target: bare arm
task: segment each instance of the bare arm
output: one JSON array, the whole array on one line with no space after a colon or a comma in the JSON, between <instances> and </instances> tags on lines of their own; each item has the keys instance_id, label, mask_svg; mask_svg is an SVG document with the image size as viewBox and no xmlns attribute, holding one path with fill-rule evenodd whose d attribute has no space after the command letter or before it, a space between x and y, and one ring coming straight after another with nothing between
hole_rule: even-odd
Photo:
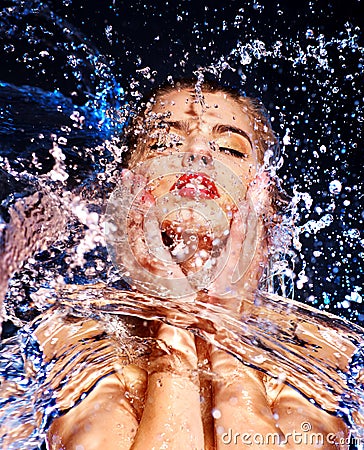
<instances>
[{"instance_id":1,"label":"bare arm","mask_svg":"<svg viewBox=\"0 0 364 450\"><path fill-rule=\"evenodd\" d=\"M77 448L83 448L89 450L125 450L131 447L138 428L137 415L126 395L128 388L124 377L114 374L101 379L90 394L79 405L74 407L63 416L53 421L47 435L47 445L50 450L73 450ZM141 371L131 368L125 368L125 375L133 377L133 386L144 392L146 379ZM139 386L136 385L137 377L139 378Z\"/></svg>"},{"instance_id":2,"label":"bare arm","mask_svg":"<svg viewBox=\"0 0 364 450\"><path fill-rule=\"evenodd\" d=\"M173 352L170 356L162 356L155 358L152 364L152 372L149 376L144 412L132 448L134 450L144 450L147 442L149 448L161 448L162 444L168 444L169 448L176 450L196 449L200 450L204 449L204 440L200 406L199 384L197 370L197 357L194 338L189 332L166 325L161 325L157 337L167 343Z\"/></svg>"},{"instance_id":3,"label":"bare arm","mask_svg":"<svg viewBox=\"0 0 364 450\"><path fill-rule=\"evenodd\" d=\"M225 352L211 348L211 364L215 377L213 382L216 446L218 450L244 448L244 444L250 448L255 449L268 448L272 449L279 448L279 440L283 438L283 433L279 426L279 422L269 406L261 373L255 370L245 366L233 357ZM253 436L257 433L263 436L271 435L276 440L271 442L272 446L262 446L260 442L255 443ZM287 449L294 448L286 444Z\"/></svg>"}]
</instances>

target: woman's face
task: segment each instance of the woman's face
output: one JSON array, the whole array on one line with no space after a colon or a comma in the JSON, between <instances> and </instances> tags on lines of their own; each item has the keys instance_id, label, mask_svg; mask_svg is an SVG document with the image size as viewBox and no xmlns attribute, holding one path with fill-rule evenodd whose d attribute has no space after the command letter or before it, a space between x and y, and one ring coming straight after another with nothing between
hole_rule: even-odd
<instances>
[{"instance_id":1,"label":"woman's face","mask_svg":"<svg viewBox=\"0 0 364 450\"><path fill-rule=\"evenodd\" d=\"M247 113L243 111L243 106L224 92L204 93L203 101L199 101L193 89L177 89L157 97L155 103L145 116L144 133L147 137L143 142L142 156L139 162L143 168L143 174L149 181L149 190L156 200L172 194L175 198L179 197L181 204L195 201L208 203L211 199L227 214L235 209L237 204L246 198L246 193L249 185L256 176L258 168L258 160L253 138L253 126ZM179 221L198 222L200 214L195 212L198 208L183 208Z\"/></svg>"},{"instance_id":2,"label":"woman's face","mask_svg":"<svg viewBox=\"0 0 364 450\"><path fill-rule=\"evenodd\" d=\"M194 90L190 89L175 90L158 97L146 120L149 136L145 142L142 161L155 157L177 155L181 155L181 164L191 176L189 181L196 186L195 192L186 190L183 186L183 179L179 189L175 173L160 178L151 191L154 196L158 197L168 191L174 186L181 191L182 195L200 196L213 194L214 189L198 189L198 182L192 177L198 174L204 175L213 181L217 170L223 166L234 173L241 180L242 188L246 190L256 175L258 166L257 152L254 146L253 133L253 126L249 117L243 110L243 106L224 92L204 93L204 101L202 105L196 98ZM218 194L223 195L223 191Z\"/></svg>"}]
</instances>

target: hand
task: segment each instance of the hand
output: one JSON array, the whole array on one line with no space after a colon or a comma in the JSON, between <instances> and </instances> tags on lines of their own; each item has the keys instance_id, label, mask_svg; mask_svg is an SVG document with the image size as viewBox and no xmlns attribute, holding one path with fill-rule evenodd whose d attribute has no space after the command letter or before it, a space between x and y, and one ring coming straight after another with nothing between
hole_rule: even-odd
<instances>
[{"instance_id":1,"label":"hand","mask_svg":"<svg viewBox=\"0 0 364 450\"><path fill-rule=\"evenodd\" d=\"M234 311L240 310L242 296L247 296L257 289L267 258L267 245L264 226L262 217L270 205L268 192L269 178L264 174L255 180L248 190L246 198L239 206L238 210L234 213L227 242L218 259L215 271L215 278L209 287L208 293L215 303L221 304Z\"/></svg>"},{"instance_id":2,"label":"hand","mask_svg":"<svg viewBox=\"0 0 364 450\"><path fill-rule=\"evenodd\" d=\"M117 265L121 268L123 274L131 280L131 284L143 292L167 298L184 298L189 300L194 299L194 291L178 264L174 262L168 248L164 245L161 234L160 227L155 211L155 200L146 188L146 181L144 177L124 169L122 176L122 184L120 190L116 192L110 203L114 206L108 210L109 220L118 229L113 235L111 252Z\"/></svg>"}]
</instances>

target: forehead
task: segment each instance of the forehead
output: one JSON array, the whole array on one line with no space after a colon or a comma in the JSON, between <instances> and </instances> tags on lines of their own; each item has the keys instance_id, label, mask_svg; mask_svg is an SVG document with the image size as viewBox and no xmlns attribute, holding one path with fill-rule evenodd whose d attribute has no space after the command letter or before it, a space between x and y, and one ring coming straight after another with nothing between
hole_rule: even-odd
<instances>
[{"instance_id":1,"label":"forehead","mask_svg":"<svg viewBox=\"0 0 364 450\"><path fill-rule=\"evenodd\" d=\"M212 125L221 124L232 125L250 131L252 127L250 118L244 107L237 100L233 99L230 95L220 91L212 92L202 92L204 100L202 104L196 97L195 92L192 88L190 89L176 89L164 94L157 96L152 111L156 113L169 114L169 119L173 121L198 120L203 123Z\"/></svg>"}]
</instances>

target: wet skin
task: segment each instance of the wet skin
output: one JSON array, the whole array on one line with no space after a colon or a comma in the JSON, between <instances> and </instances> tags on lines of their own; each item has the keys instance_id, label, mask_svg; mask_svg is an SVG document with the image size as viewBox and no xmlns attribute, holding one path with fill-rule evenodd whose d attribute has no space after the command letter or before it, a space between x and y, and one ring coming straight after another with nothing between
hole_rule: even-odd
<instances>
[{"instance_id":1,"label":"wet skin","mask_svg":"<svg viewBox=\"0 0 364 450\"><path fill-rule=\"evenodd\" d=\"M143 162L159 156L180 155L182 160L181 165L192 173L204 175L214 183L216 179L216 171L224 167L235 174L242 183L238 186L230 187L241 190L239 194L240 200L244 198L249 185L256 176L259 164L253 136L252 125L247 115L242 114L242 106L226 97L225 93L206 94L203 105L196 99L192 91L186 91L168 93L157 99L152 111L147 114L146 121L152 119L152 123L157 124L156 128L151 128L145 140L145 150L139 159ZM152 186L151 191L154 197L158 198L180 184L174 174L169 175L166 167L166 173ZM216 199L217 203L226 208L234 206L224 191L220 190ZM179 193L186 196L193 196L193 192L185 193L180 188ZM203 193L203 188L194 195ZM193 181L197 187L199 179Z\"/></svg>"},{"instance_id":2,"label":"wet skin","mask_svg":"<svg viewBox=\"0 0 364 450\"><path fill-rule=\"evenodd\" d=\"M154 337L164 341L172 351L170 355L151 355L146 370L133 366L127 366L115 374L102 379L84 401L54 422L48 436L48 444L51 449L73 449L80 445L87 449L142 449L163 448L164 443L171 449L227 449L234 448L269 449L282 448L277 443L264 445L251 442L244 446L240 437L230 439L229 434L259 433L263 436L269 433L285 436L289 433L302 431L301 424L309 421L312 433L345 435L346 429L341 421L318 409L290 387L275 382L259 372L243 365L231 356L194 338L190 332L162 324ZM221 92L204 93L204 106L196 98L192 89L173 91L158 97L148 117L152 130L144 141L145 150L139 161L152 161L153 157L169 154L181 154L185 165L191 169L191 173L201 173L213 180L217 161L232 170L241 180L241 200L250 191L260 169L252 131L254 126L240 104ZM249 229L253 223L247 209L245 217L232 218L230 237L237 252L256 253L242 282L240 293L248 286L248 292L257 288L266 253L266 246L260 214L255 214L254 226L260 229L254 235L259 244L253 247L244 245L243 240L250 240ZM227 270L223 270L209 289L211 299L218 299L219 286L230 285L229 270L235 264L236 254L232 254L227 261ZM148 190L155 199L176 188L176 176L167 174ZM181 197L199 195L199 190L208 189L204 180L191 178L189 188L184 182L180 184ZM255 192L252 198L259 199L261 204L269 203L264 185L260 192ZM313 449L310 443L302 443L298 446L290 440L284 448ZM225 301L223 305L234 313L242 307L240 303ZM221 192L220 205L226 209L234 207ZM142 403L141 409L133 407L129 400L131 395ZM197 370L201 366L215 375L212 379ZM333 449L338 447L324 440L323 445L315 448ZM184 274L176 262L175 273L181 278ZM163 122L163 131L154 126L154 121ZM150 265L149 270L161 271L158 265ZM172 145L165 146L166 135ZM194 221L195 217L192 213L187 220ZM145 249L141 247L138 251L142 253ZM216 193L211 187L210 192Z\"/></svg>"}]
</instances>

